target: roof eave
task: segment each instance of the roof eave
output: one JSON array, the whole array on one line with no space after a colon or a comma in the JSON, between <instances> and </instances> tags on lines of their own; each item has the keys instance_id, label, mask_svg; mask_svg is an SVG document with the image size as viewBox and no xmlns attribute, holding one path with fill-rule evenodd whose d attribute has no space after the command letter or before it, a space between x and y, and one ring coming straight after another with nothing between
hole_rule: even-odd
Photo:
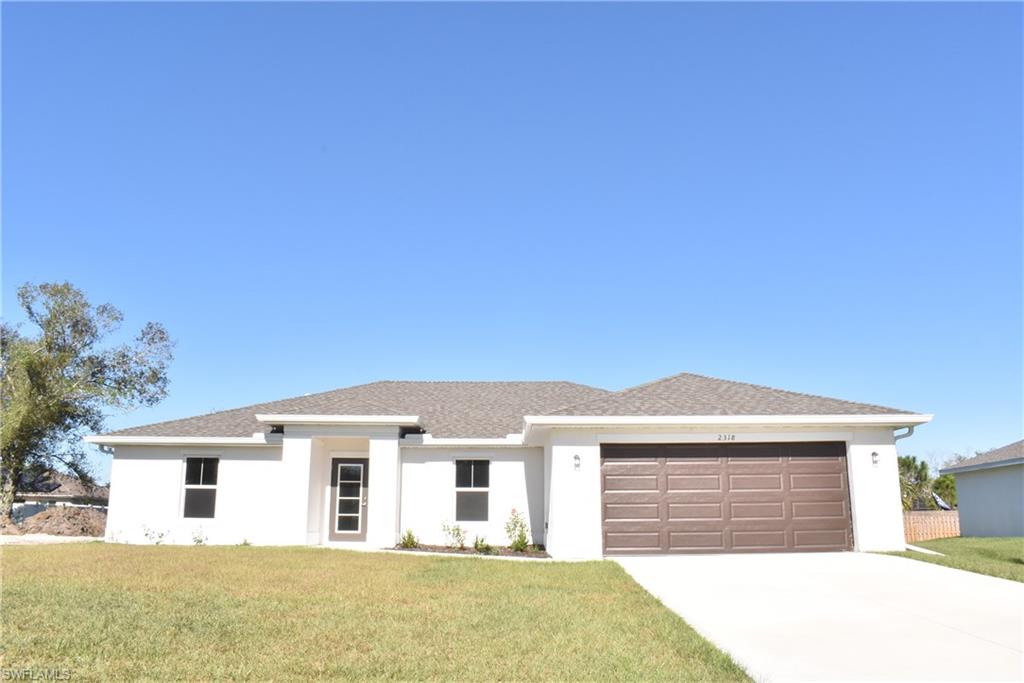
<instances>
[{"instance_id":1,"label":"roof eave","mask_svg":"<svg viewBox=\"0 0 1024 683\"><path fill-rule=\"evenodd\" d=\"M281 439L264 433L256 433L249 437L186 436L117 435L90 435L83 438L85 442L102 446L144 445L151 446L281 446Z\"/></svg>"},{"instance_id":2,"label":"roof eave","mask_svg":"<svg viewBox=\"0 0 1024 683\"><path fill-rule=\"evenodd\" d=\"M977 471L1024 464L1024 457L1019 457L1006 460L970 465L956 466L940 469L939 474L949 474L957 475Z\"/></svg>"},{"instance_id":3,"label":"roof eave","mask_svg":"<svg viewBox=\"0 0 1024 683\"><path fill-rule=\"evenodd\" d=\"M826 425L847 426L875 426L896 428L914 426L930 422L934 415L927 414L875 414L849 415L679 415L657 416L644 415L606 416L550 416L525 416L526 426L564 427L670 426L699 425L717 426L722 425L797 425L820 426Z\"/></svg>"},{"instance_id":4,"label":"roof eave","mask_svg":"<svg viewBox=\"0 0 1024 683\"><path fill-rule=\"evenodd\" d=\"M420 419L418 415L340 415L318 414L255 414L256 420L262 423L272 424L315 425L383 425L406 426L417 426Z\"/></svg>"}]
</instances>

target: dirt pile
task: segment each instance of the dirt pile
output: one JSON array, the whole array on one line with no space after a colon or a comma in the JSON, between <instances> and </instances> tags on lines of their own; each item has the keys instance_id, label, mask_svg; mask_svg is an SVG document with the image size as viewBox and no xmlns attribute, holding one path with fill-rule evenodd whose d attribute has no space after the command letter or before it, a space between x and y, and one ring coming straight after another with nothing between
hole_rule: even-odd
<instances>
[{"instance_id":1,"label":"dirt pile","mask_svg":"<svg viewBox=\"0 0 1024 683\"><path fill-rule=\"evenodd\" d=\"M102 509L79 507L54 506L28 517L20 526L19 530L21 534L45 534L67 536L103 536L105 532L106 520L106 511ZM12 533L13 530L4 529L4 533Z\"/></svg>"}]
</instances>

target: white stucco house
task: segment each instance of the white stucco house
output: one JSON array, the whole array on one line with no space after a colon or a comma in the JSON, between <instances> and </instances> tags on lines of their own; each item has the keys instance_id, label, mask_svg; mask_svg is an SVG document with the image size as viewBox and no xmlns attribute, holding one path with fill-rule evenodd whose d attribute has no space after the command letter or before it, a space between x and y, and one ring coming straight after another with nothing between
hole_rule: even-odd
<instances>
[{"instance_id":1,"label":"white stucco house","mask_svg":"<svg viewBox=\"0 0 1024 683\"><path fill-rule=\"evenodd\" d=\"M1011 444L979 454L954 465L940 470L940 474L951 474L955 477L958 503L960 532L962 536L1024 536L1024 439Z\"/></svg>"},{"instance_id":2,"label":"white stucco house","mask_svg":"<svg viewBox=\"0 0 1024 683\"><path fill-rule=\"evenodd\" d=\"M880 551L904 549L895 440L931 419L929 415L682 373L617 392L565 382L378 382L88 437L113 455L107 533L109 541L190 543L197 535L209 543L390 548L407 529L426 543L444 543L442 524L456 524L493 544L506 544L504 526L513 508L527 515L534 543L543 544L554 558L598 558L614 554L851 550Z\"/></svg>"}]
</instances>

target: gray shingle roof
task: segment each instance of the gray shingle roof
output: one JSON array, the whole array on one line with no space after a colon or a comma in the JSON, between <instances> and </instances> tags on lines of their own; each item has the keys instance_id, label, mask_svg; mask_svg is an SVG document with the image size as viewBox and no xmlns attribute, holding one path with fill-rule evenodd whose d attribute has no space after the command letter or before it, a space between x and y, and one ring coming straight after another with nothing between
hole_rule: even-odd
<instances>
[{"instance_id":1,"label":"gray shingle roof","mask_svg":"<svg viewBox=\"0 0 1024 683\"><path fill-rule=\"evenodd\" d=\"M941 470L942 473L962 471L977 468L981 466L996 466L1003 463L1009 463L1013 461L1024 460L1024 439L1010 444L982 453Z\"/></svg>"},{"instance_id":2,"label":"gray shingle roof","mask_svg":"<svg viewBox=\"0 0 1024 683\"><path fill-rule=\"evenodd\" d=\"M256 413L364 415L419 415L422 428L435 437L500 437L523 431L523 415L545 413L568 404L588 400L609 392L605 390L569 382L444 382L382 381L314 394L117 431L111 435L160 436L249 436L269 428L255 419Z\"/></svg>"},{"instance_id":3,"label":"gray shingle roof","mask_svg":"<svg viewBox=\"0 0 1024 683\"><path fill-rule=\"evenodd\" d=\"M269 429L254 418L257 413L372 415L419 415L424 429L435 437L501 437L522 431L524 415L569 415L592 416L615 415L829 415L906 414L910 411L804 394L686 373L615 392L569 382L443 382L383 381L112 432L114 436L247 436Z\"/></svg>"},{"instance_id":4,"label":"gray shingle roof","mask_svg":"<svg viewBox=\"0 0 1024 683\"><path fill-rule=\"evenodd\" d=\"M788 391L762 386L707 377L689 373L677 375L597 397L586 402L565 407L552 413L558 415L619 416L652 415L656 416L725 415L851 415L874 414L908 414L909 411Z\"/></svg>"}]
</instances>

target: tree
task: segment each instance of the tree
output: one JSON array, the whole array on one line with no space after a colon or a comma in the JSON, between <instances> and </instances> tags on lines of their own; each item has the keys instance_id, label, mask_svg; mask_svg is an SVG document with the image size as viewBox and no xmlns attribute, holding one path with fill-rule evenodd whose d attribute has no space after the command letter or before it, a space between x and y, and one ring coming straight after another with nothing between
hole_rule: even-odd
<instances>
[{"instance_id":1,"label":"tree","mask_svg":"<svg viewBox=\"0 0 1024 683\"><path fill-rule=\"evenodd\" d=\"M166 396L173 344L162 324L148 322L131 342L103 348L104 340L118 329L124 316L110 304L91 305L81 290L66 283L23 284L16 296L30 323L39 328L37 336L25 336L18 327L0 322L0 525L10 524L15 491L22 476L58 465L91 482L80 439L85 433L102 431L105 411L154 405Z\"/></svg>"},{"instance_id":2,"label":"tree","mask_svg":"<svg viewBox=\"0 0 1024 683\"><path fill-rule=\"evenodd\" d=\"M933 509L937 506L931 495L932 489L932 483L927 462L918 460L913 456L898 456L898 464L902 505L904 510L921 509Z\"/></svg>"},{"instance_id":3,"label":"tree","mask_svg":"<svg viewBox=\"0 0 1024 683\"><path fill-rule=\"evenodd\" d=\"M935 478L932 483L932 491L950 506L955 508L957 505L957 494L955 481L955 477L949 473Z\"/></svg>"}]
</instances>

